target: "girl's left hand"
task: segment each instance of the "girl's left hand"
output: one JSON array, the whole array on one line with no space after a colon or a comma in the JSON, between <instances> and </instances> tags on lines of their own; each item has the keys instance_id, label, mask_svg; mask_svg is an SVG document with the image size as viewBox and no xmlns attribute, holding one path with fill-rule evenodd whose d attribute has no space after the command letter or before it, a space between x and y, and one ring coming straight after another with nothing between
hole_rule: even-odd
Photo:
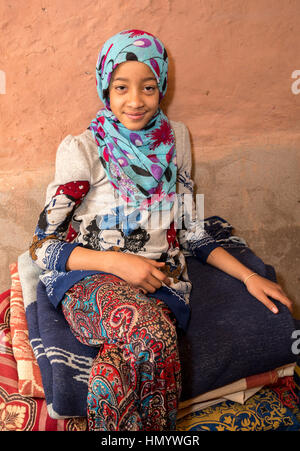
<instances>
[{"instance_id":1,"label":"girl's left hand","mask_svg":"<svg viewBox=\"0 0 300 451\"><path fill-rule=\"evenodd\" d=\"M257 274L256 273L253 277L249 278L246 284L248 291L274 313L278 313L278 309L276 306L268 297L269 296L287 306L291 313L292 311L292 304L291 300L287 297L282 288L279 284L271 281Z\"/></svg>"}]
</instances>

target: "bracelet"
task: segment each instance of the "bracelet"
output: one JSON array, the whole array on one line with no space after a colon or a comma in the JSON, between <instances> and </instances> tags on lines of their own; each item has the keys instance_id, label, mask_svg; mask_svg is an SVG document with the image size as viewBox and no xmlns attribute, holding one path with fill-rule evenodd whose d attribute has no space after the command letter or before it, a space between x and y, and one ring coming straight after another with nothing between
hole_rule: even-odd
<instances>
[{"instance_id":1,"label":"bracelet","mask_svg":"<svg viewBox=\"0 0 300 451\"><path fill-rule=\"evenodd\" d=\"M250 278L255 275L257 275L257 272L256 274L255 272L247 276L243 282L245 285L248 280Z\"/></svg>"}]
</instances>

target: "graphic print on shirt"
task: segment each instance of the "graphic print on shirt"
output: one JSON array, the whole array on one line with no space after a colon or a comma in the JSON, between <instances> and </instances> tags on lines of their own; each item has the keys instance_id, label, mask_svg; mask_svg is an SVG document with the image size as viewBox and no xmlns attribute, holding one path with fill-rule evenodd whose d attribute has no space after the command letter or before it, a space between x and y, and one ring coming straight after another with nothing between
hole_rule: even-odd
<instances>
[{"instance_id":1,"label":"graphic print on shirt","mask_svg":"<svg viewBox=\"0 0 300 451\"><path fill-rule=\"evenodd\" d=\"M77 234L76 229L72 227L74 217L74 213L88 192L90 187L89 181L75 181L58 186L54 195L50 201L45 207L41 213L38 222L32 244L30 248L30 252L32 260L37 260L36 250L43 246L46 241L55 239L64 240L69 242L74 240Z\"/></svg>"},{"instance_id":2,"label":"graphic print on shirt","mask_svg":"<svg viewBox=\"0 0 300 451\"><path fill-rule=\"evenodd\" d=\"M190 174L185 170L186 171L182 171L182 173L178 172L177 177L177 182L183 184L184 187L186 188L193 194L194 187L194 183L193 182Z\"/></svg>"},{"instance_id":3,"label":"graphic print on shirt","mask_svg":"<svg viewBox=\"0 0 300 451\"><path fill-rule=\"evenodd\" d=\"M60 185L57 189L55 194L49 203L44 209L41 214L38 223L38 232L46 237L47 235L55 233L58 238L64 238L70 222L75 210L80 204L83 198L87 193L89 189L89 182L83 181L79 181L77 182L71 182L64 185Z\"/></svg>"},{"instance_id":4,"label":"graphic print on shirt","mask_svg":"<svg viewBox=\"0 0 300 451\"><path fill-rule=\"evenodd\" d=\"M124 206L112 209L113 214L107 214L103 216L96 216L86 228L88 232L83 237L86 242L85 246L92 249L101 250L116 250L133 252L136 253L145 250L145 246L150 238L150 234L139 225L138 221L140 218L140 212L136 210L128 215L124 215Z\"/></svg>"}]
</instances>

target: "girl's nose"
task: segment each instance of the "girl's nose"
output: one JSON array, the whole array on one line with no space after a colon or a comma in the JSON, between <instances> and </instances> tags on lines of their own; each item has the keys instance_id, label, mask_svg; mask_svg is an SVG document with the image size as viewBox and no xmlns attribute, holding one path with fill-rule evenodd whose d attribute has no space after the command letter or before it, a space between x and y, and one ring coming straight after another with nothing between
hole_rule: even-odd
<instances>
[{"instance_id":1,"label":"girl's nose","mask_svg":"<svg viewBox=\"0 0 300 451\"><path fill-rule=\"evenodd\" d=\"M129 93L128 101L128 105L132 107L133 108L138 108L143 106L143 100L141 95L139 91L137 90L131 90Z\"/></svg>"}]
</instances>

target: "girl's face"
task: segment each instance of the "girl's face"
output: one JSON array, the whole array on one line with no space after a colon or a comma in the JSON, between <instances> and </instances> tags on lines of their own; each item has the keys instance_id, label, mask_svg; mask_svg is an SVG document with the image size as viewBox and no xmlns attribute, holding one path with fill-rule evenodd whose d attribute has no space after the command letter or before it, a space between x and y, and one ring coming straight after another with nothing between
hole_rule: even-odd
<instances>
[{"instance_id":1,"label":"girl's face","mask_svg":"<svg viewBox=\"0 0 300 451\"><path fill-rule=\"evenodd\" d=\"M159 91L156 79L152 71L146 64L135 61L128 61L119 65L114 72L109 86L110 106L113 113L122 124L129 130L140 130L146 126L149 121L157 111L159 104Z\"/></svg>"}]
</instances>

